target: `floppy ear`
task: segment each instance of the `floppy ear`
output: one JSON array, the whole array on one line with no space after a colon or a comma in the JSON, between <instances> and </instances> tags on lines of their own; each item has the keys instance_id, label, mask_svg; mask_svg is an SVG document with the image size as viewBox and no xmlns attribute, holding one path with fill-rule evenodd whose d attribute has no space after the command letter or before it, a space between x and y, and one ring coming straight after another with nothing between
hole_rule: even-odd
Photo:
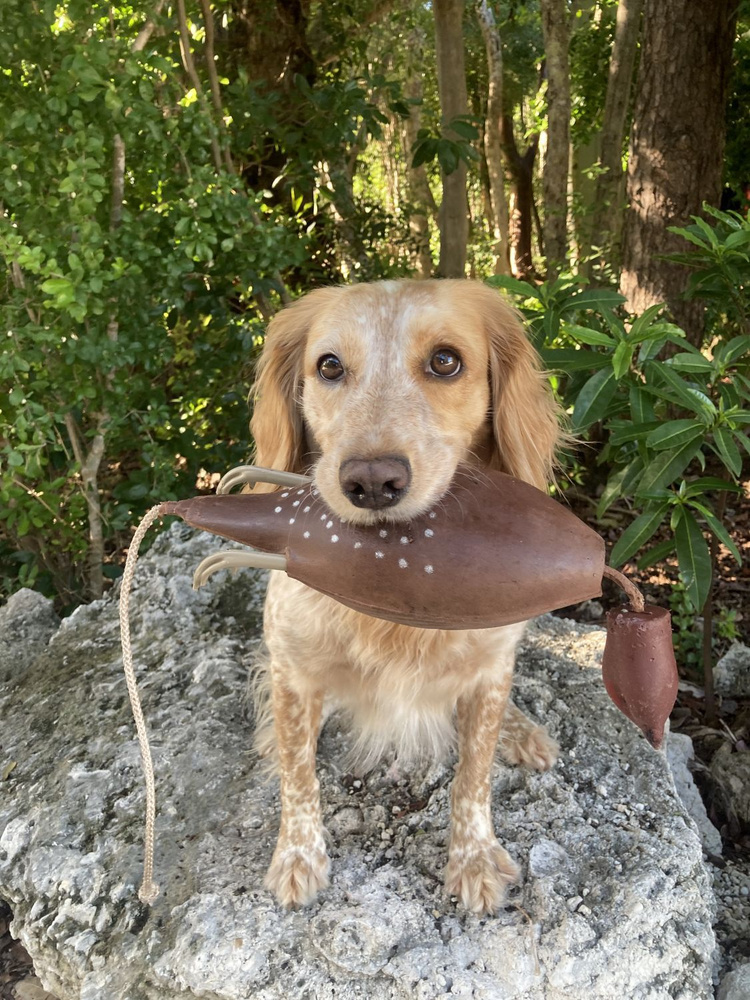
<instances>
[{"instance_id":1,"label":"floppy ear","mask_svg":"<svg viewBox=\"0 0 750 1000\"><path fill-rule=\"evenodd\" d=\"M553 478L556 449L562 436L559 423L561 412L556 403L538 354L529 341L517 313L496 293L487 288L482 306L488 335L490 355L491 415L493 444L489 466L504 471L545 491Z\"/></svg>"},{"instance_id":2,"label":"floppy ear","mask_svg":"<svg viewBox=\"0 0 750 1000\"><path fill-rule=\"evenodd\" d=\"M302 474L307 471L305 457L309 449L306 437L301 402L302 366L307 333L319 310L336 295L338 289L326 288L310 293L275 315L269 324L262 353L259 360L253 394L255 401L250 427L255 446L253 463L265 467ZM258 492L267 492L275 488L259 484L254 489Z\"/></svg>"},{"instance_id":3,"label":"floppy ear","mask_svg":"<svg viewBox=\"0 0 750 1000\"><path fill-rule=\"evenodd\" d=\"M255 400L250 429L255 443L254 464L297 473L303 472L302 459L305 448L302 417L297 402L306 329L295 304L275 316L269 325L262 353L258 363L254 392Z\"/></svg>"}]
</instances>

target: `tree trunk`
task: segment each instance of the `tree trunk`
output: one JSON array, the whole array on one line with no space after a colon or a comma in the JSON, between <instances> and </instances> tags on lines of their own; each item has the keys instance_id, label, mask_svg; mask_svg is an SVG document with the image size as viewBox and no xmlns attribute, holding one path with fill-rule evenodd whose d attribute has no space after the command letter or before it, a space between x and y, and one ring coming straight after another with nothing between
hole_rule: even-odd
<instances>
[{"instance_id":1,"label":"tree trunk","mask_svg":"<svg viewBox=\"0 0 750 1000\"><path fill-rule=\"evenodd\" d=\"M624 194L622 156L626 119L629 102L644 0L619 0L614 41L611 55L601 137L600 166L603 171L597 178L595 206L590 243L596 249L603 248L605 252L604 260L615 267L619 265L619 244L622 227Z\"/></svg>"},{"instance_id":2,"label":"tree trunk","mask_svg":"<svg viewBox=\"0 0 750 1000\"><path fill-rule=\"evenodd\" d=\"M430 248L430 232L429 217L436 209L425 166L412 167L413 150L417 134L421 126L422 76L416 66L410 64L404 91L406 97L418 103L409 104L409 117L403 120L403 143L406 162L409 197L412 206L409 221L409 226L415 249L415 269L417 277L425 279L432 276L433 264ZM424 38L416 28L411 37L413 51L422 54Z\"/></svg>"},{"instance_id":3,"label":"tree trunk","mask_svg":"<svg viewBox=\"0 0 750 1000\"><path fill-rule=\"evenodd\" d=\"M221 35L222 53L232 66L244 66L248 71L250 78L259 89L275 92L282 101L280 94L294 91L294 77L299 74L310 82L315 78L316 68L315 59L308 41L309 0L230 0L226 32Z\"/></svg>"},{"instance_id":4,"label":"tree trunk","mask_svg":"<svg viewBox=\"0 0 750 1000\"><path fill-rule=\"evenodd\" d=\"M435 24L438 84L442 118L444 126L458 116L468 115L468 103L464 57L463 29L462 25L464 4L462 0L433 0ZM468 209L466 187L466 167L462 160L456 170L449 174L442 173L443 196L440 212L441 241L439 271L441 277L449 278L464 277L467 257L468 223ZM457 140L459 136L445 128L444 133L447 138Z\"/></svg>"},{"instance_id":5,"label":"tree trunk","mask_svg":"<svg viewBox=\"0 0 750 1000\"><path fill-rule=\"evenodd\" d=\"M718 206L720 198L725 104L738 5L737 0L713 0L709 3L696 3L692 0L645 0L643 39L627 183L629 209L625 220L621 288L630 310L638 314L653 303L666 301L677 323L684 328L692 344L700 345L703 333L703 310L699 301L687 302L684 297L690 272L686 267L659 259L662 255L686 250L685 240L667 231L667 227L689 225L690 216L700 213L703 200Z\"/></svg>"},{"instance_id":6,"label":"tree trunk","mask_svg":"<svg viewBox=\"0 0 750 1000\"><path fill-rule=\"evenodd\" d=\"M571 133L568 197L570 247L569 248L570 269L575 269L581 277L588 269L591 252L591 237L597 182L592 170L598 162L600 153L600 133L594 132L583 142L574 143ZM574 46L576 37L601 31L601 23L603 19L603 10L600 0L573 0L570 6L570 46Z\"/></svg>"},{"instance_id":7,"label":"tree trunk","mask_svg":"<svg viewBox=\"0 0 750 1000\"><path fill-rule=\"evenodd\" d=\"M488 69L488 89L484 139L485 157L489 181L490 200L492 211L492 222L496 244L495 249L495 274L510 274L509 233L509 219L505 188L501 133L503 101L503 68L501 40L493 12L486 0L478 0L477 13L486 48Z\"/></svg>"},{"instance_id":8,"label":"tree trunk","mask_svg":"<svg viewBox=\"0 0 750 1000\"><path fill-rule=\"evenodd\" d=\"M534 274L532 248L534 203L533 192L533 172L540 138L536 135L523 155L518 150L514 135L512 115L502 114L501 133L504 153L512 181L509 217L510 268L513 275L520 278L529 278Z\"/></svg>"},{"instance_id":9,"label":"tree trunk","mask_svg":"<svg viewBox=\"0 0 750 1000\"><path fill-rule=\"evenodd\" d=\"M597 183L591 176L591 169L598 163L600 146L598 136L594 134L589 141L577 147L571 147L571 160L570 181L571 195L570 199L572 222L573 245L570 254L576 265L579 272L587 272L592 243L592 229Z\"/></svg>"},{"instance_id":10,"label":"tree trunk","mask_svg":"<svg viewBox=\"0 0 750 1000\"><path fill-rule=\"evenodd\" d=\"M540 0L548 82L547 89L548 122L546 151L543 179L544 201L544 238L546 250L548 277L555 277L567 260L567 198L571 110L569 64L569 26L566 0Z\"/></svg>"}]
</instances>

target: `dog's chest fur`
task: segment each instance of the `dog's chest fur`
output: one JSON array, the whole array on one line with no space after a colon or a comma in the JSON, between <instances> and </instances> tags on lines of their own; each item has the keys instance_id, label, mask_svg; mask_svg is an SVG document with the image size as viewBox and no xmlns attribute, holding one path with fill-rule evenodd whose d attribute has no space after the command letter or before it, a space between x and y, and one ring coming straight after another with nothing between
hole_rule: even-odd
<instances>
[{"instance_id":1,"label":"dog's chest fur","mask_svg":"<svg viewBox=\"0 0 750 1000\"><path fill-rule=\"evenodd\" d=\"M457 701L480 684L509 683L514 651L524 629L524 623L501 628L469 631L416 629L362 615L284 575L272 574L265 607L266 633L273 661L285 664L285 682L303 697L322 689L331 708L343 708L352 718L357 758L370 762L392 746L404 757L443 753L454 737L452 718Z\"/></svg>"}]
</instances>

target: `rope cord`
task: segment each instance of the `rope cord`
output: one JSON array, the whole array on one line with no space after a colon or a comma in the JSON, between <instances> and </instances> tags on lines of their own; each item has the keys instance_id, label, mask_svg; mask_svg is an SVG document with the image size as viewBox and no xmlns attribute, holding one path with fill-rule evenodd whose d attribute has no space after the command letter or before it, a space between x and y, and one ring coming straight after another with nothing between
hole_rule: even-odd
<instances>
[{"instance_id":1,"label":"rope cord","mask_svg":"<svg viewBox=\"0 0 750 1000\"><path fill-rule=\"evenodd\" d=\"M603 571L603 577L608 578L618 585L625 593L634 612L642 612L645 607L645 601L643 595L637 586L622 573L606 565Z\"/></svg>"},{"instance_id":2,"label":"rope cord","mask_svg":"<svg viewBox=\"0 0 750 1000\"><path fill-rule=\"evenodd\" d=\"M134 671L130 635L129 612L130 592L140 545L148 529L160 515L160 504L151 508L144 516L135 533L129 548L122 579L119 608L123 668L140 747L142 766L146 789L146 812L144 842L144 863L142 883L138 893L139 899L149 906L159 895L159 887L153 879L156 804L154 771L150 747Z\"/></svg>"}]
</instances>

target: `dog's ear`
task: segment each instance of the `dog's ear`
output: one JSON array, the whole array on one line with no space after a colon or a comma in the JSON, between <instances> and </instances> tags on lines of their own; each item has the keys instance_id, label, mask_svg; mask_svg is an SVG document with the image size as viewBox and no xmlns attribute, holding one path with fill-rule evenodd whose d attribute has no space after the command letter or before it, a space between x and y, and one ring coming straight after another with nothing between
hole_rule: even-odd
<instances>
[{"instance_id":1,"label":"dog's ear","mask_svg":"<svg viewBox=\"0 0 750 1000\"><path fill-rule=\"evenodd\" d=\"M269 324L262 353L258 363L253 395L255 400L250 427L255 446L254 463L261 466L301 474L306 472L305 457L309 450L305 432L300 399L303 373L303 358L308 331L320 309L336 294L337 289L328 288L315 291L298 300L275 315ZM257 492L266 492L273 487L256 486Z\"/></svg>"},{"instance_id":2,"label":"dog's ear","mask_svg":"<svg viewBox=\"0 0 750 1000\"><path fill-rule=\"evenodd\" d=\"M491 419L493 443L491 448L490 467L498 469L545 490L553 478L556 449L562 437L559 420L561 414L537 353L528 339L519 316L495 291L484 288L482 305L490 352Z\"/></svg>"},{"instance_id":3,"label":"dog's ear","mask_svg":"<svg viewBox=\"0 0 750 1000\"><path fill-rule=\"evenodd\" d=\"M260 466L298 473L302 472L302 460L305 449L303 422L297 400L301 375L301 365L307 326L297 303L279 312L269 323L262 353L258 363L254 393L255 400L250 427L255 446L254 463Z\"/></svg>"}]
</instances>

